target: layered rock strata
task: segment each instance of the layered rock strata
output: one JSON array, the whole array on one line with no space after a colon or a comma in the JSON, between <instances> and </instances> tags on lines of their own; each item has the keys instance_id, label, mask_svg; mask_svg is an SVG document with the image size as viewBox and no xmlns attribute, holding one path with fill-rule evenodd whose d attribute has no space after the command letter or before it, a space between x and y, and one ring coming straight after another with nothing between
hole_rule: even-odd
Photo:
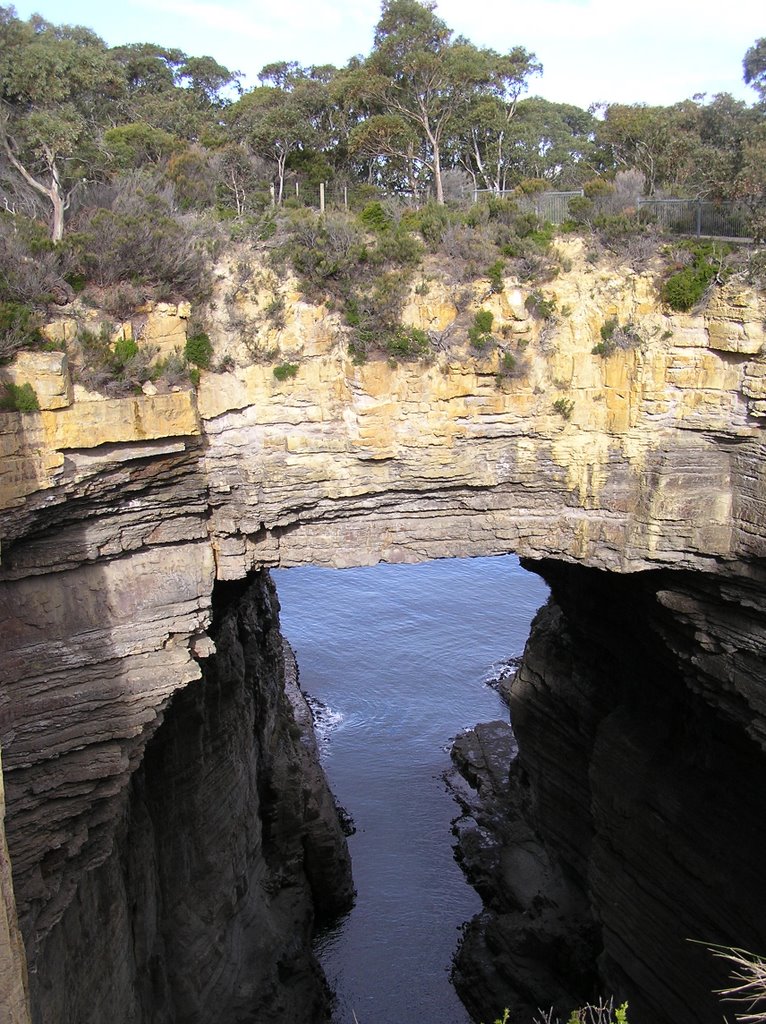
<instances>
[{"instance_id":1,"label":"layered rock strata","mask_svg":"<svg viewBox=\"0 0 766 1024\"><path fill-rule=\"evenodd\" d=\"M4 656L0 711L8 812L6 825L20 923L32 972L33 1011L58 1006L61 950L101 931L97 910L124 865L120 854L142 808L137 785L166 726L168 709L192 699L212 650L209 634L215 580L235 586L266 565L340 565L507 552L589 566L615 581L665 574L654 604L667 614L654 638L682 708L708 707L737 750L766 743L759 608L766 527L762 418L766 413L762 298L731 284L714 295L706 313L670 316L658 306L652 275L578 262L573 249L573 269L545 288L559 310L556 320L534 320L515 281L495 295L479 282L468 309L440 282L412 298L406 316L434 332L436 355L429 365L354 364L338 316L299 301L289 282L279 285L287 326L270 341L299 368L297 378L279 382L268 365L245 363L243 345L216 317L227 303L217 294L211 331L218 352L235 360L231 374L203 373L199 390L106 400L71 385L65 356L47 353L13 370L15 382L40 375L40 414L0 413L1 584ZM551 832L550 848L590 888L586 848L593 829L583 783L567 806L567 841ZM183 341L189 310L168 306L148 313L134 336ZM482 355L471 350L464 329L478 306L492 309L501 343ZM606 357L593 353L606 319L638 325L641 343ZM628 971L628 948L614 937L603 945L610 977ZM181 998L181 982L160 960L158 986ZM582 733L599 715L601 684L593 681ZM665 967L656 958L638 984L666 986ZM517 356L520 373L508 380L500 373L503 347ZM550 831L542 767L536 806ZM126 960L110 982L121 993L132 968ZM220 963L238 944L225 938L208 963ZM73 340L75 313L50 332ZM193 790L181 787L189 819L196 821ZM578 676L560 679L561 693L578 694ZM187 998L204 1012L206 983ZM707 868L688 855L684 870L704 876ZM238 884L224 896L230 911L239 906ZM82 964L81 996L96 982ZM143 1007L140 982L125 1005ZM154 880L142 897L151 904L160 884ZM584 626L578 634L578 651L587 650ZM620 934L605 918L604 935ZM155 842L141 839L151 859Z\"/></svg>"},{"instance_id":2,"label":"layered rock strata","mask_svg":"<svg viewBox=\"0 0 766 1024\"><path fill-rule=\"evenodd\" d=\"M43 1024L121 1022L171 1022L323 1020L327 1017L330 996L310 950L315 923L348 909L353 894L348 854L331 796L318 766L308 710L296 684L294 664L288 649L286 670L274 591L266 577L214 596L216 652L202 662L202 677L177 692L164 712L164 722L146 746L141 765L133 772L114 824L111 847L98 863L96 852L55 928L41 942L39 914L35 921L38 946L32 949L34 1019Z\"/></svg>"},{"instance_id":3,"label":"layered rock strata","mask_svg":"<svg viewBox=\"0 0 766 1024\"><path fill-rule=\"evenodd\" d=\"M469 926L457 963L457 981L470 1006L485 1017L499 1005L544 1006L554 1003L561 1014L605 993L630 1002L630 1020L715 1024L726 1010L713 992L728 980L706 947L725 944L758 951L766 947L766 885L757 852L766 840L762 738L743 694L749 692L758 708L764 672L765 605L762 575L743 580L661 571L623 577L548 561L528 564L551 584L552 599L537 617L511 692L511 712L519 747L508 786L496 782L497 737L485 730L461 739L454 754L473 787L463 800L468 816L460 829L460 849L469 878L486 891L487 910ZM598 975L583 970L583 953L589 941ZM486 857L495 865L486 884ZM485 837L477 857L477 835Z\"/></svg>"}]
</instances>

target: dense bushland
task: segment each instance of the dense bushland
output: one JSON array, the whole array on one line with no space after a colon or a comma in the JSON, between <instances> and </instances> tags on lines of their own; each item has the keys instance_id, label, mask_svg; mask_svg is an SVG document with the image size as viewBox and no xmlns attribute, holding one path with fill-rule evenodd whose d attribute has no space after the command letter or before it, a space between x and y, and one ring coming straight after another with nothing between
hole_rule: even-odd
<instances>
[{"instance_id":1,"label":"dense bushland","mask_svg":"<svg viewBox=\"0 0 766 1024\"><path fill-rule=\"evenodd\" d=\"M404 359L427 357L434 339L401 327L401 307L421 260L437 259L455 284L485 278L489 294L502 290L506 276L536 286L562 270L552 242L555 230L534 213L534 197L543 190L582 188L560 230L584 234L589 260L612 257L643 269L659 250L661 232L634 207L640 194L744 201L756 234L763 229L766 188L766 43L759 39L745 56L744 75L759 99L750 106L725 95L662 107L609 104L594 112L523 95L543 68L522 45L502 54L455 37L428 1L384 0L371 52L341 68L278 61L261 69L259 86L242 93L236 75L209 57L192 57L175 48L138 42L111 48L88 28L54 25L37 16L22 21L11 6L0 8L0 362L20 348L43 344L38 329L50 304L67 304L76 294L121 321L148 299L207 298L213 261L231 243L269 247L274 268L294 271L306 296L337 309L351 330L351 350L359 359L374 351ZM708 255L690 259L677 247L667 257L678 265L663 284L663 299L673 308L688 308L726 268ZM756 253L750 264L751 279L761 283L764 263ZM327 212L316 213L320 181L326 184ZM126 365L111 361L116 380L132 379ZM269 316L275 327L283 316L278 296ZM179 353L181 362L205 369L196 357ZM103 358L97 376L109 368Z\"/></svg>"}]
</instances>

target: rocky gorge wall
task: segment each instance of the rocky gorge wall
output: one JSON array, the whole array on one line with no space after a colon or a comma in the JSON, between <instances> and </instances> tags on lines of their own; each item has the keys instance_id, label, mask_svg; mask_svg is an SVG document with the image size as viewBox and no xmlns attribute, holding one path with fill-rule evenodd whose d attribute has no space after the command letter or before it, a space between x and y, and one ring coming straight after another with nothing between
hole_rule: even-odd
<instances>
[{"instance_id":1,"label":"rocky gorge wall","mask_svg":"<svg viewBox=\"0 0 766 1024\"><path fill-rule=\"evenodd\" d=\"M699 316L670 315L658 306L652 276L575 262L572 270L547 287L563 312L554 324L533 319L515 282L491 297L479 282L470 308L491 308L525 367L521 377L497 383L499 353L473 353L462 331L466 315L447 286L436 280L406 310L410 322L440 332L435 359L428 365L352 362L337 315L302 303L286 282L286 326L278 334L279 357L298 364L297 378L279 382L268 365L251 364L221 322L213 336L217 352L235 359L232 373L203 373L198 390L106 400L72 387L64 354L39 354L12 372L34 378L43 409L37 414L0 413L4 678L0 699L9 845L18 915L30 969L33 1018L56 1020L64 985L82 1005L99 985L112 986L98 998L131 1007L127 1020L203 1019L224 989L234 993L232 1021L252 997L224 964L258 960L246 925L271 920L255 891L301 888L299 934L309 934L311 877L278 880L262 834L270 814L304 836L313 812L297 823L276 795L288 785L280 774L254 804L253 777L269 779L268 761L255 768L222 717L206 748L198 735L215 710L200 704L199 688L215 690L234 649L213 630L215 585L234 587L268 565L343 565L515 551L531 559L586 567L617 586L663 573L661 585L640 606L665 616L651 637L657 688L676 693L675 711L646 696L640 721L650 732L710 716L690 749L717 750L708 738L717 728L750 771L757 771L766 737L760 610L765 530L762 427L766 394L762 299L744 287L722 287ZM628 967L630 943L653 931L657 898L626 929L605 913L628 840L608 844L606 823L654 806L642 789L628 808L594 784L596 762L615 781L614 762L642 759L627 742L609 755L605 739L622 733L595 725L618 708L597 694L614 683L589 681L574 739L547 745L579 687L574 671L532 669L553 643L532 640L520 681L540 679L539 718L517 711L524 771L535 787L534 807L553 853L576 879L599 924L605 978L659 991L685 981L648 956L643 974ZM161 864L185 862L187 847L154 830L172 811L183 815L192 852L197 834L208 836L187 876L204 888L223 849L229 869L217 877L209 913L192 914ZM223 763L240 802L230 812L237 829L221 828L218 805L187 780L179 737L210 760L211 783ZM639 324L643 343L605 358L591 352L607 317ZM141 337L182 338L189 310L166 305L147 314ZM134 894L124 896L103 946L109 970L89 968L80 937L107 934L103 910L114 890ZM562 610L583 660L589 632L576 610L590 593L610 607L615 596L589 584ZM266 720L263 697L241 697L255 729L283 736L290 719ZM280 994L273 966L264 968L259 998L280 1019ZM658 839L625 875L642 891ZM724 899L714 914L735 935L742 906ZM679 873L707 877L707 860L683 854ZM178 964L191 955L196 989L186 991ZM563 763L581 766L569 789L556 778ZM349 897L335 845L339 900ZM632 697L622 715L626 737L634 723ZM310 962L294 950L274 960L289 964ZM669 848L680 824L666 812ZM52 329L66 337L75 316ZM142 850L141 871L130 864L134 849ZM161 804L164 790L178 795L170 808ZM201 953L202 934L220 937ZM259 309L271 300L268 290L253 300ZM635 693L650 694L634 671ZM149 878L131 890L125 878ZM64 948L84 951L66 962Z\"/></svg>"}]
</instances>

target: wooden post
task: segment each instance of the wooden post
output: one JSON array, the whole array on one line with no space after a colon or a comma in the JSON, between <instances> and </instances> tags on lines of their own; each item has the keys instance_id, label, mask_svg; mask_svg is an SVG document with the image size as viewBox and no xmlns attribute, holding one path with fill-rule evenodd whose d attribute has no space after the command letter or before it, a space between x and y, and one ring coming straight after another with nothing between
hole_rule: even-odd
<instances>
[{"instance_id":1,"label":"wooden post","mask_svg":"<svg viewBox=\"0 0 766 1024\"><path fill-rule=\"evenodd\" d=\"M269 187L270 194L271 200L271 205L274 206L276 205L275 192L275 187L273 183Z\"/></svg>"},{"instance_id":2,"label":"wooden post","mask_svg":"<svg viewBox=\"0 0 766 1024\"><path fill-rule=\"evenodd\" d=\"M324 214L325 208L325 183L321 181L319 186L320 192L320 213Z\"/></svg>"},{"instance_id":3,"label":"wooden post","mask_svg":"<svg viewBox=\"0 0 766 1024\"><path fill-rule=\"evenodd\" d=\"M348 187L344 185L344 206L347 211L348 209Z\"/></svg>"},{"instance_id":4,"label":"wooden post","mask_svg":"<svg viewBox=\"0 0 766 1024\"><path fill-rule=\"evenodd\" d=\"M298 180L296 180L295 185L295 191L296 199L300 198L299 197L299 184Z\"/></svg>"}]
</instances>

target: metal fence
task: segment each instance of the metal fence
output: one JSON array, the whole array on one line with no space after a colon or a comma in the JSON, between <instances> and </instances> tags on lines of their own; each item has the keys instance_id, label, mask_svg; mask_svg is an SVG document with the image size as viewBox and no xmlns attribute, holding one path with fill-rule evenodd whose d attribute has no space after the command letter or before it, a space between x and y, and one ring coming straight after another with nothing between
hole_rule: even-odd
<instances>
[{"instance_id":1,"label":"metal fence","mask_svg":"<svg viewBox=\"0 0 766 1024\"><path fill-rule=\"evenodd\" d=\"M645 216L650 218L665 230L678 234L732 238L748 238L752 235L751 220L751 211L744 203L730 202L712 202L700 200L665 199L647 199L639 198L637 204L639 211Z\"/></svg>"},{"instance_id":2,"label":"metal fence","mask_svg":"<svg viewBox=\"0 0 766 1024\"><path fill-rule=\"evenodd\" d=\"M568 219L569 213L569 203L572 198L584 196L583 189L570 191L552 191L520 196L514 191L504 191L496 192L488 190L474 190L472 194L474 203L479 202L481 198L494 197L512 197L520 212L529 213L534 213L543 220L557 225Z\"/></svg>"},{"instance_id":3,"label":"metal fence","mask_svg":"<svg viewBox=\"0 0 766 1024\"><path fill-rule=\"evenodd\" d=\"M655 223L664 231L684 235L740 239L751 239L753 206L744 202L718 202L682 199L663 199L609 195L594 197L593 214L617 214L628 208L638 209L643 219ZM371 186L347 185L332 182L314 187L290 182L285 191L285 204L325 209L359 209L373 198L386 198L382 191ZM570 217L569 206L572 199L584 196L584 190L550 191L529 195L520 195L515 191L470 190L464 201L476 203L489 198L511 197L519 212L536 214L541 220L560 225ZM418 204L411 198L408 203L398 196L399 201L416 208Z\"/></svg>"}]
</instances>

